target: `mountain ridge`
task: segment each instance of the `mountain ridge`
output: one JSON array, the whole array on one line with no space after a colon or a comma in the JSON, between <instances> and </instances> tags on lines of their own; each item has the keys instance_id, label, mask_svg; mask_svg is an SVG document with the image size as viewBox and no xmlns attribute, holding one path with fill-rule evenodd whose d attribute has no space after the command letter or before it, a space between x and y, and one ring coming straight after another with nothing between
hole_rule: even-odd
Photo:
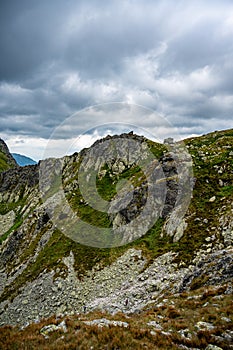
<instances>
[{"instance_id":1,"label":"mountain ridge","mask_svg":"<svg viewBox=\"0 0 233 350\"><path fill-rule=\"evenodd\" d=\"M33 165L37 164L37 162L31 158L27 156L20 154L16 153L12 153L12 155L19 166Z\"/></svg>"},{"instance_id":2,"label":"mountain ridge","mask_svg":"<svg viewBox=\"0 0 233 350\"><path fill-rule=\"evenodd\" d=\"M137 135L127 134L100 140L90 148L60 160L52 159L42 162L38 165L12 169L1 174L0 181L1 214L0 219L4 223L5 230L1 232L0 269L0 324L21 324L57 314L68 315L82 312L84 307L90 312L94 312L98 309L111 314L123 312L129 315L141 312L146 309L153 307L166 297L171 298L178 293L191 293L203 288L223 287L229 291L232 284L232 268L233 254L232 247L233 231L232 213L233 191L233 129L223 131L185 140L184 143L192 159L193 174L191 183L193 187L192 197L185 216L180 218L178 202L179 183L183 178L178 176L180 163L186 162L185 158L175 158L175 149L169 146L155 143ZM160 217L147 233L133 241L118 247L103 248L89 247L74 241L62 233L51 219L51 214L45 209L48 205L54 210L56 219L59 198L57 194L62 186L67 201L75 214L83 220L100 225L117 225L131 221L140 216L147 197L146 179L141 171L127 155L113 159L114 149L119 143L123 149L127 150L127 144L133 140L139 142L140 155L147 145L155 158L153 164L163 169L167 191L164 204L167 209L164 216L160 213ZM120 181L130 180L133 187L128 193L132 192L133 197L126 209L110 215L94 210L80 192L78 177L80 165L84 164L84 175L90 165L96 167L96 154L102 155L103 145L106 145L109 159L97 174L97 185L98 193L107 200L117 197L115 186ZM45 189L42 198L39 185L41 164L47 165L47 176L42 184ZM58 173L61 166L61 182L54 174ZM61 216L61 224L64 219L65 211ZM86 155L90 157L84 162ZM221 298L227 298L227 294Z\"/></svg>"}]
</instances>

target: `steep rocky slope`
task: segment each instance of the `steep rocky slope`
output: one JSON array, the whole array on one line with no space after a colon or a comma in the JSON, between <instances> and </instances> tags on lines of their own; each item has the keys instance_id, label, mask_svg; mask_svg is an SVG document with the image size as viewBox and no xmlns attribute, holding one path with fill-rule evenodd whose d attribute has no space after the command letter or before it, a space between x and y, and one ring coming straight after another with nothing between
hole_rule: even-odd
<instances>
[{"instance_id":1,"label":"steep rocky slope","mask_svg":"<svg viewBox=\"0 0 233 350\"><path fill-rule=\"evenodd\" d=\"M49 159L37 165L11 169L0 175L0 214L1 226L0 239L1 243L0 262L0 324L23 325L54 314L61 315L100 309L112 314L119 312L138 314L142 310L152 308L167 296L180 295L185 292L192 293L204 286L224 287L222 299L226 299L232 293L233 259L232 241L233 237L233 130L226 130L186 140L176 145L170 141L162 145L131 133L104 139L97 142L91 148L59 160ZM155 200L150 200L153 188L156 194ZM145 152L148 147L150 151L149 163ZM229 312L221 317L232 317ZM122 153L116 153L116 149L120 149ZM153 220L149 222L151 212ZM102 203L98 196L104 199Z\"/></svg>"},{"instance_id":2,"label":"steep rocky slope","mask_svg":"<svg viewBox=\"0 0 233 350\"><path fill-rule=\"evenodd\" d=\"M1 172L8 169L16 166L17 164L13 157L10 153L8 148L5 142L0 138L0 172Z\"/></svg>"}]
</instances>

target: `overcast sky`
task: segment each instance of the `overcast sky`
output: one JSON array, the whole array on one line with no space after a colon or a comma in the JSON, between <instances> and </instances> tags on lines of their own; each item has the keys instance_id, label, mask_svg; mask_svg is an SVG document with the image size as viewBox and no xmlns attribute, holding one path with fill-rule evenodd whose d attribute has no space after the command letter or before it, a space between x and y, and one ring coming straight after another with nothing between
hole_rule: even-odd
<instances>
[{"instance_id":1,"label":"overcast sky","mask_svg":"<svg viewBox=\"0 0 233 350\"><path fill-rule=\"evenodd\" d=\"M107 0L19 0L0 1L0 137L6 140L12 151L29 155L37 160L42 157L48 139L55 138L54 145L61 148L65 140L73 139L96 125L111 122L126 122L144 128L153 133L157 132L157 118L145 118L136 113L134 117L121 113L113 118L111 114L111 107L101 115L99 108L92 113L79 113L75 120L75 136L72 127L67 126L65 136L61 133L52 133L72 114L93 105L120 101L141 105L151 109L165 118L178 132L181 138L233 127L233 1L211 1ZM89 132L84 141L93 141L99 134ZM165 128L160 136L167 136L171 130Z\"/></svg>"}]
</instances>

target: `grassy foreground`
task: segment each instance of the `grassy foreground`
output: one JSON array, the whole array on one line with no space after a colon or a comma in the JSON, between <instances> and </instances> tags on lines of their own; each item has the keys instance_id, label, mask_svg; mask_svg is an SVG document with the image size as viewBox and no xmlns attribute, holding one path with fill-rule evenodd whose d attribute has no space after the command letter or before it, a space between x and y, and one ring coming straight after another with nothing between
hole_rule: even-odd
<instances>
[{"instance_id":1,"label":"grassy foreground","mask_svg":"<svg viewBox=\"0 0 233 350\"><path fill-rule=\"evenodd\" d=\"M58 350L67 349L92 350L97 349L115 350L164 349L179 349L183 347L204 349L210 344L219 346L224 350L230 349L229 335L233 330L233 309L232 294L228 294L229 286L222 286L201 288L191 292L187 292L170 296L164 296L159 303L152 301L150 307L136 314L127 315L120 313L113 315L97 311L85 314L77 314L60 318L55 316L37 323L32 324L21 330L16 327L6 326L1 328L0 337L0 349L8 350L15 349L35 349L42 350L54 349ZM128 327L112 326L99 328L98 325L87 325L83 322L102 318L110 320L127 322ZM64 320L68 331L58 330L49 333L47 337L41 334L41 329L46 325L52 324L57 325ZM197 327L199 321L205 322L210 325L211 329Z\"/></svg>"}]
</instances>

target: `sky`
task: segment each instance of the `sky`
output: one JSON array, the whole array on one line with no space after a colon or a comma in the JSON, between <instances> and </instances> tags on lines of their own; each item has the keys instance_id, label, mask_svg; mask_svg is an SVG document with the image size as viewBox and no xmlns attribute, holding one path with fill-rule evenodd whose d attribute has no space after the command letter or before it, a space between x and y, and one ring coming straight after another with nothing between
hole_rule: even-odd
<instances>
[{"instance_id":1,"label":"sky","mask_svg":"<svg viewBox=\"0 0 233 350\"><path fill-rule=\"evenodd\" d=\"M129 129L148 131L160 139L176 134L183 138L233 127L233 2L225 0L214 1L124 0L20 0L1 0L0 5L0 136L6 141L12 152L24 154L38 160L44 157L48 141L53 145L55 155L61 155L74 145L79 148L86 146L107 133L115 133L112 122L130 124ZM98 131L92 128L103 124L106 126ZM160 120L164 120L164 127L159 127ZM151 113L143 113L149 109Z\"/></svg>"}]
</instances>

